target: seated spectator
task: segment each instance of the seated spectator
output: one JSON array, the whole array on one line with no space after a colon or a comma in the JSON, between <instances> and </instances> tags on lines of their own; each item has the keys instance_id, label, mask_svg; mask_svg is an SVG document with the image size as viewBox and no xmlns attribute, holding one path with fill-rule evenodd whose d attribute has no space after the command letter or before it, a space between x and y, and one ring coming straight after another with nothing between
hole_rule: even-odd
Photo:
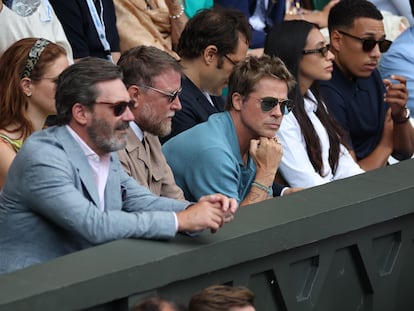
<instances>
[{"instance_id":1,"label":"seated spectator","mask_svg":"<svg viewBox=\"0 0 414 311\"><path fill-rule=\"evenodd\" d=\"M394 84L388 79L382 80L377 67L382 53L387 51L392 42L386 40L381 12L371 2L363 0L342 0L330 10L328 23L330 38L330 49L335 56L332 79L328 81L321 81L322 97L333 115L346 132L348 144L354 157L362 169L371 170L387 165L390 154L398 160L410 158L414 150L414 130L409 121L410 115L406 106L408 95L405 77L393 75Z\"/></svg>"},{"instance_id":2,"label":"seated spectator","mask_svg":"<svg viewBox=\"0 0 414 311\"><path fill-rule=\"evenodd\" d=\"M75 61L88 56L103 58L107 59L116 63L120 57L119 38L116 26L116 21L114 5L112 0L73 0L69 1L49 0L53 7L61 23L72 48Z\"/></svg>"},{"instance_id":3,"label":"seated spectator","mask_svg":"<svg viewBox=\"0 0 414 311\"><path fill-rule=\"evenodd\" d=\"M126 238L171 239L178 232L195 232L205 229L217 230L226 222L231 221L237 208L236 201L219 194L212 194L204 197L194 204L156 196L123 171L115 151L124 148L126 143L126 130L133 116L130 110L135 104L130 98L123 82L121 69L107 60L96 58L87 58L67 68L58 78L56 92L57 126L47 128L30 136L16 156L0 196L0 273L6 273L73 252L114 240Z\"/></svg>"},{"instance_id":4,"label":"seated spectator","mask_svg":"<svg viewBox=\"0 0 414 311\"><path fill-rule=\"evenodd\" d=\"M255 311L254 302L255 297L252 291L246 287L241 286L237 287L226 285L213 285L206 288L191 297L188 310L191 311Z\"/></svg>"},{"instance_id":5,"label":"seated spectator","mask_svg":"<svg viewBox=\"0 0 414 311\"><path fill-rule=\"evenodd\" d=\"M315 24L300 20L294 20L280 23L274 26L269 33L264 50L266 54L281 58L289 70L295 77L297 83L288 96L294 101L294 107L293 112L285 116L278 132L278 137L283 147L283 155L280 166L280 172L289 185L295 187L310 187L358 174L363 172L343 144L342 131L333 119L328 113L326 108L319 95L318 84L315 80L327 80L331 79L334 55L329 51L329 46Z\"/></svg>"},{"instance_id":6,"label":"seated spectator","mask_svg":"<svg viewBox=\"0 0 414 311\"><path fill-rule=\"evenodd\" d=\"M175 301L168 299L157 297L151 297L153 298L149 298L145 299L134 306L131 310L132 311L184 311L188 310L185 307L178 304Z\"/></svg>"},{"instance_id":7,"label":"seated spectator","mask_svg":"<svg viewBox=\"0 0 414 311\"><path fill-rule=\"evenodd\" d=\"M253 30L253 37L249 47L253 49L263 48L267 31L274 25L284 20L302 19L316 24L320 27L326 27L329 12L332 6L340 0L332 0L320 11L313 11L305 9L301 7L300 1L296 0L267 1L265 0L252 1L248 0L214 0L214 4L221 6L235 8L243 12L248 19Z\"/></svg>"},{"instance_id":8,"label":"seated spectator","mask_svg":"<svg viewBox=\"0 0 414 311\"><path fill-rule=\"evenodd\" d=\"M55 113L55 80L58 76L68 65L67 55L64 48L45 39L27 38L18 41L8 48L0 58L0 105L0 189L2 188L12 162L23 143L32 132L42 129L48 115Z\"/></svg>"},{"instance_id":9,"label":"seated spectator","mask_svg":"<svg viewBox=\"0 0 414 311\"><path fill-rule=\"evenodd\" d=\"M40 38L44 38L62 46L66 51L67 57L70 64L73 63L73 59L72 50L61 24L56 16L54 11L47 0L43 0L36 3L33 1L37 6L31 7L26 11L17 13L5 5L0 0L0 27L1 31L0 42L0 57L4 52L4 51L17 41L21 39L31 37ZM12 8L13 1L9 1L6 3L10 3Z\"/></svg>"},{"instance_id":10,"label":"seated spectator","mask_svg":"<svg viewBox=\"0 0 414 311\"><path fill-rule=\"evenodd\" d=\"M182 91L179 96L182 107L182 111L177 111L173 119L171 135L163 138L163 142L183 131L190 128L199 123L206 121L211 114L224 111L224 101L221 95L226 86L230 74L234 66L246 57L250 36L250 30L248 22L242 13L235 10L214 8L204 10L195 15L187 24L180 38L178 46L178 52L181 58L180 62L183 68L184 76L182 80Z\"/></svg>"},{"instance_id":11,"label":"seated spectator","mask_svg":"<svg viewBox=\"0 0 414 311\"><path fill-rule=\"evenodd\" d=\"M130 49L122 54L118 64L122 69L124 76L124 81L131 98L138 103L132 110L134 121L130 122L130 127L127 131L127 142L126 147L118 152L119 158L126 172L157 195L184 200L183 192L175 183L171 169L168 165L162 152L159 138L168 135L171 131L171 125L175 112L181 109L181 105L178 96L181 89L181 66L173 57L157 48L146 46L141 46Z\"/></svg>"},{"instance_id":12,"label":"seated spectator","mask_svg":"<svg viewBox=\"0 0 414 311\"><path fill-rule=\"evenodd\" d=\"M196 200L207 193L219 192L236 199L241 206L259 202L269 198L274 194L279 195L282 189L280 188L273 192L272 186L282 155L282 147L274 138L283 118L292 108L291 102L287 99L288 91L294 85L294 79L284 65L279 59L266 56L259 58L252 56L236 65L229 79L229 92L226 104L226 112L213 114L207 121L191 128L174 137L163 145L163 150L168 162L172 169L177 183L183 190L185 197L189 200ZM288 193L293 189L287 189Z\"/></svg>"},{"instance_id":13,"label":"seated spectator","mask_svg":"<svg viewBox=\"0 0 414 311\"><path fill-rule=\"evenodd\" d=\"M120 47L122 52L139 45L147 45L154 46L171 54L177 57L174 51L181 33L188 19L184 11L184 7L179 0L149 0L145 1L123 0L114 0L117 19L117 27L120 37Z\"/></svg>"},{"instance_id":14,"label":"seated spectator","mask_svg":"<svg viewBox=\"0 0 414 311\"><path fill-rule=\"evenodd\" d=\"M379 68L382 78L386 79L390 79L391 75L399 75L404 76L407 80L408 98L407 105L410 110L414 112L414 55L412 52L414 49L414 23L412 26L399 36L393 43L388 51L382 55ZM414 0L410 0L412 14L414 18Z\"/></svg>"}]
</instances>

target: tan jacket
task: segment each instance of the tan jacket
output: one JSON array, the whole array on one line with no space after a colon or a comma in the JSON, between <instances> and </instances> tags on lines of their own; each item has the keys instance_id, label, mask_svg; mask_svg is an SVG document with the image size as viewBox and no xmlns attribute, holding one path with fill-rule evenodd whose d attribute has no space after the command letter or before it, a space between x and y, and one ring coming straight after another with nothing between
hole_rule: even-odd
<instances>
[{"instance_id":1,"label":"tan jacket","mask_svg":"<svg viewBox=\"0 0 414 311\"><path fill-rule=\"evenodd\" d=\"M150 0L152 9L148 11L146 1L140 0L113 0L117 19L117 27L120 39L120 48L121 52L140 45L154 46L171 54L175 57L179 57L172 51L171 30L171 22L169 16L169 12L164 0Z\"/></svg>"},{"instance_id":2,"label":"tan jacket","mask_svg":"<svg viewBox=\"0 0 414 311\"><path fill-rule=\"evenodd\" d=\"M128 139L126 148L119 151L118 153L121 164L126 172L140 183L150 189L150 191L157 195L185 201L183 191L176 185L172 171L167 162L162 152L161 145L157 136L144 132L145 148L131 128L128 128Z\"/></svg>"}]
</instances>

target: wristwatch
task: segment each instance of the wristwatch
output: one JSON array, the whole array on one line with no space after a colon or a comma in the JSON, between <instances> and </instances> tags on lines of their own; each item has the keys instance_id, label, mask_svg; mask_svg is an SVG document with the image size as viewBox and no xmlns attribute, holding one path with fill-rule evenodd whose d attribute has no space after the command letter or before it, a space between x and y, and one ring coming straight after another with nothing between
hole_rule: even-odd
<instances>
[{"instance_id":1,"label":"wristwatch","mask_svg":"<svg viewBox=\"0 0 414 311\"><path fill-rule=\"evenodd\" d=\"M394 120L394 123L399 124L407 122L410 118L410 111L408 107L404 107L405 113L405 117L401 120Z\"/></svg>"}]
</instances>

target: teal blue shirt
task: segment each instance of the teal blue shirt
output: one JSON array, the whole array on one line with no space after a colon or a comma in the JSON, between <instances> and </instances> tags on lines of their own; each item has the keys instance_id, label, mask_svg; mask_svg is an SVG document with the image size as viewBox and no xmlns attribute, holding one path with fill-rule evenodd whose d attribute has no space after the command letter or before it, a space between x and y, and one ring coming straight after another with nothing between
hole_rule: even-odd
<instances>
[{"instance_id":1,"label":"teal blue shirt","mask_svg":"<svg viewBox=\"0 0 414 311\"><path fill-rule=\"evenodd\" d=\"M173 171L176 182L183 190L186 198L191 201L197 201L201 196L214 193L221 193L229 197L234 198L240 203L245 198L249 191L256 174L256 167L252 159L249 156L246 167L243 162L237 137L233 122L228 112L214 114L209 117L208 121L197 125L172 138L163 145L163 151Z\"/></svg>"}]
</instances>

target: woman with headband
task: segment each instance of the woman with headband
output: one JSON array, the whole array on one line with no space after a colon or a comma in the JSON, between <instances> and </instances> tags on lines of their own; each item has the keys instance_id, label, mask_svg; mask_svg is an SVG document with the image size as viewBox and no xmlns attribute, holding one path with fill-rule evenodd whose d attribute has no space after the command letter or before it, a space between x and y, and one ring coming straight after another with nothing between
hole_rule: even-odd
<instances>
[{"instance_id":1,"label":"woman with headband","mask_svg":"<svg viewBox=\"0 0 414 311\"><path fill-rule=\"evenodd\" d=\"M64 48L45 39L27 38L16 42L8 48L0 58L0 174L0 188L2 187L13 159L27 137L35 131L42 129L45 123L47 116L55 114L55 80L58 76L68 65L68 60Z\"/></svg>"}]
</instances>

